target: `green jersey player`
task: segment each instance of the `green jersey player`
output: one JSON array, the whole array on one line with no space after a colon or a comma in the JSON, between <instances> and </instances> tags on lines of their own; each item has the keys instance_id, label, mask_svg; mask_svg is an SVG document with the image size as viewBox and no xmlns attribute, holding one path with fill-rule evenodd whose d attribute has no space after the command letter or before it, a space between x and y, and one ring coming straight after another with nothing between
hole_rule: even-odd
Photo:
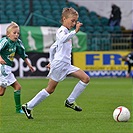
<instances>
[{"instance_id":1,"label":"green jersey player","mask_svg":"<svg viewBox=\"0 0 133 133\"><path fill-rule=\"evenodd\" d=\"M33 67L29 62L27 58L27 55L25 54L25 50L23 46L22 42L19 38L18 40L19 34L19 30L20 32L19 26L14 22L13 22L7 27L6 32L6 37L3 37L0 41L0 96L3 96L5 92L7 86L12 86L14 89L14 98L16 106L16 112L19 113L23 113L22 109L21 108L21 102L20 98L21 94L21 86L16 79L14 75L11 71L12 65L13 65L13 61L15 54L18 54L26 63L32 72L34 72L34 68Z\"/></svg>"}]
</instances>

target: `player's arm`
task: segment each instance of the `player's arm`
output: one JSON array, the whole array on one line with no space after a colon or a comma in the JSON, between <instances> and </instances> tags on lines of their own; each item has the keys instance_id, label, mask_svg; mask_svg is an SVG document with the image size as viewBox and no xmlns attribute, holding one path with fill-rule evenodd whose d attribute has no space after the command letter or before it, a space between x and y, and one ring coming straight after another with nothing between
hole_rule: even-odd
<instances>
[{"instance_id":1,"label":"player's arm","mask_svg":"<svg viewBox=\"0 0 133 133\"><path fill-rule=\"evenodd\" d=\"M66 32L64 28L64 30L62 29L61 28L57 35L57 38L61 41L59 42L64 43L70 40L79 30L82 25L82 23L78 22L77 21L76 27L77 28L69 33Z\"/></svg>"},{"instance_id":2,"label":"player's arm","mask_svg":"<svg viewBox=\"0 0 133 133\"><path fill-rule=\"evenodd\" d=\"M132 65L128 64L128 74L130 74L131 70L131 66Z\"/></svg>"},{"instance_id":3,"label":"player's arm","mask_svg":"<svg viewBox=\"0 0 133 133\"><path fill-rule=\"evenodd\" d=\"M76 30L75 28L76 34L80 29L80 28L83 24L78 21L76 25Z\"/></svg>"},{"instance_id":4,"label":"player's arm","mask_svg":"<svg viewBox=\"0 0 133 133\"><path fill-rule=\"evenodd\" d=\"M0 54L0 64L6 64L6 63L1 56Z\"/></svg>"},{"instance_id":5,"label":"player's arm","mask_svg":"<svg viewBox=\"0 0 133 133\"><path fill-rule=\"evenodd\" d=\"M76 31L74 30L69 33L65 32L67 31L62 30L58 32L57 37L60 42L61 43L59 44L64 43L70 40L76 33Z\"/></svg>"},{"instance_id":6,"label":"player's arm","mask_svg":"<svg viewBox=\"0 0 133 133\"><path fill-rule=\"evenodd\" d=\"M56 53L56 46L57 48L56 41L50 48L49 52L50 56L49 54L49 59L50 63L53 61L55 53Z\"/></svg>"},{"instance_id":7,"label":"player's arm","mask_svg":"<svg viewBox=\"0 0 133 133\"><path fill-rule=\"evenodd\" d=\"M49 52L49 64L45 66L48 68L49 69L50 69L50 65L54 58L54 56L56 52L57 45L56 42L52 45L51 46Z\"/></svg>"},{"instance_id":8,"label":"player's arm","mask_svg":"<svg viewBox=\"0 0 133 133\"><path fill-rule=\"evenodd\" d=\"M1 55L1 51L5 48L8 42L7 39L3 38L0 42L0 64L6 64L6 63L2 57Z\"/></svg>"},{"instance_id":9,"label":"player's arm","mask_svg":"<svg viewBox=\"0 0 133 133\"><path fill-rule=\"evenodd\" d=\"M34 68L28 60L26 57L24 60L25 62L32 72L36 71L35 70Z\"/></svg>"},{"instance_id":10,"label":"player's arm","mask_svg":"<svg viewBox=\"0 0 133 133\"><path fill-rule=\"evenodd\" d=\"M23 59L32 72L36 71L34 69L34 68L28 60L28 56L25 52L25 49L23 45L21 40L17 40L19 41L19 45L17 45L16 53Z\"/></svg>"},{"instance_id":11,"label":"player's arm","mask_svg":"<svg viewBox=\"0 0 133 133\"><path fill-rule=\"evenodd\" d=\"M127 61L128 67L128 69L126 77L128 77L126 78L130 77L131 68L131 64L128 62Z\"/></svg>"}]
</instances>

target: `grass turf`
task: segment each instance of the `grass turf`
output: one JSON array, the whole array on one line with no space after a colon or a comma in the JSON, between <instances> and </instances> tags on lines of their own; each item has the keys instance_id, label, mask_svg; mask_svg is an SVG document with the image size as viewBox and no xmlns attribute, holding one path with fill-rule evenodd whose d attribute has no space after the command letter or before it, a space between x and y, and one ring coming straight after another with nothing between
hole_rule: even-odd
<instances>
[{"instance_id":1,"label":"grass turf","mask_svg":"<svg viewBox=\"0 0 133 133\"><path fill-rule=\"evenodd\" d=\"M56 89L54 93L44 101L34 108L33 114L35 119L31 120L27 119L24 114L16 114L15 111L13 95L13 89L10 87L8 87L4 96L0 98L0 132L3 133L133 133L132 116L128 122L115 122L112 116L113 110L117 107L121 105L126 106L132 113L132 100L133 86L132 79L120 78L92 78L89 85L82 94L78 97L77 102L84 110L81 112L77 112L65 107L64 106L64 102L72 90L75 85L79 80L72 78L68 78L61 82L60 82ZM47 86L48 80L39 78L37 79L17 79L22 86L22 94L21 98L23 104L28 101L43 88Z\"/></svg>"}]
</instances>

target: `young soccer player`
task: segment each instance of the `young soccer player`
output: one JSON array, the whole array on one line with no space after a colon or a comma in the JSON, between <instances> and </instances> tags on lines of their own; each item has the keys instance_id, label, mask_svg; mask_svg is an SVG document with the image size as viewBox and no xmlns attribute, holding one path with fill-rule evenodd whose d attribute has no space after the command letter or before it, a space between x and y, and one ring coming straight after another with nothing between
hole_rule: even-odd
<instances>
[{"instance_id":1,"label":"young soccer player","mask_svg":"<svg viewBox=\"0 0 133 133\"><path fill-rule=\"evenodd\" d=\"M50 77L48 85L45 89L43 89L31 100L22 106L22 108L28 118L29 119L33 119L33 117L31 111L31 110L52 93L53 93L58 83L66 78L66 76L70 74L71 75L74 77L78 78L80 80L74 88L73 90L65 102L65 106L70 108L76 111L82 111L82 108L81 108L77 105L75 101L76 99L83 91L88 84L90 79L88 75L82 70L75 66L71 65L71 58L72 42L71 40L73 36L77 33L82 25L82 23L78 22L78 13L75 9L71 8L64 8L62 12L62 17L61 22L62 20L62 25L58 30L56 34L56 42L51 46L50 51L50 63L46 66L51 69L50 70L48 75L49 79ZM70 32L68 31L71 29L75 26L76 24L76 29Z\"/></svg>"},{"instance_id":2,"label":"young soccer player","mask_svg":"<svg viewBox=\"0 0 133 133\"><path fill-rule=\"evenodd\" d=\"M21 108L21 99L20 101L21 95L21 86L16 79L14 75L11 71L11 68L13 64L13 61L15 54L21 55L20 56L26 63L29 67L32 72L34 71L34 69L27 59L27 55L25 54L25 50L23 46L22 42L19 38L18 39L20 30L18 25L14 22L13 22L7 27L6 32L6 37L3 37L0 41L0 96L3 96L5 92L7 86L12 86L14 89L14 98L16 106L16 113L24 113L22 109Z\"/></svg>"}]
</instances>

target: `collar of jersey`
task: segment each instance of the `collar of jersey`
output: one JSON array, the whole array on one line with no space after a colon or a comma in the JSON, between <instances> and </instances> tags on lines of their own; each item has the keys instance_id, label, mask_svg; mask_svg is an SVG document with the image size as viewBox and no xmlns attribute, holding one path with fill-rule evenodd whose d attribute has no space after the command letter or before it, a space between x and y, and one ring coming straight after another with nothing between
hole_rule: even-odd
<instances>
[{"instance_id":1,"label":"collar of jersey","mask_svg":"<svg viewBox=\"0 0 133 133\"><path fill-rule=\"evenodd\" d=\"M15 43L15 42L8 38L7 38L10 43Z\"/></svg>"}]
</instances>

